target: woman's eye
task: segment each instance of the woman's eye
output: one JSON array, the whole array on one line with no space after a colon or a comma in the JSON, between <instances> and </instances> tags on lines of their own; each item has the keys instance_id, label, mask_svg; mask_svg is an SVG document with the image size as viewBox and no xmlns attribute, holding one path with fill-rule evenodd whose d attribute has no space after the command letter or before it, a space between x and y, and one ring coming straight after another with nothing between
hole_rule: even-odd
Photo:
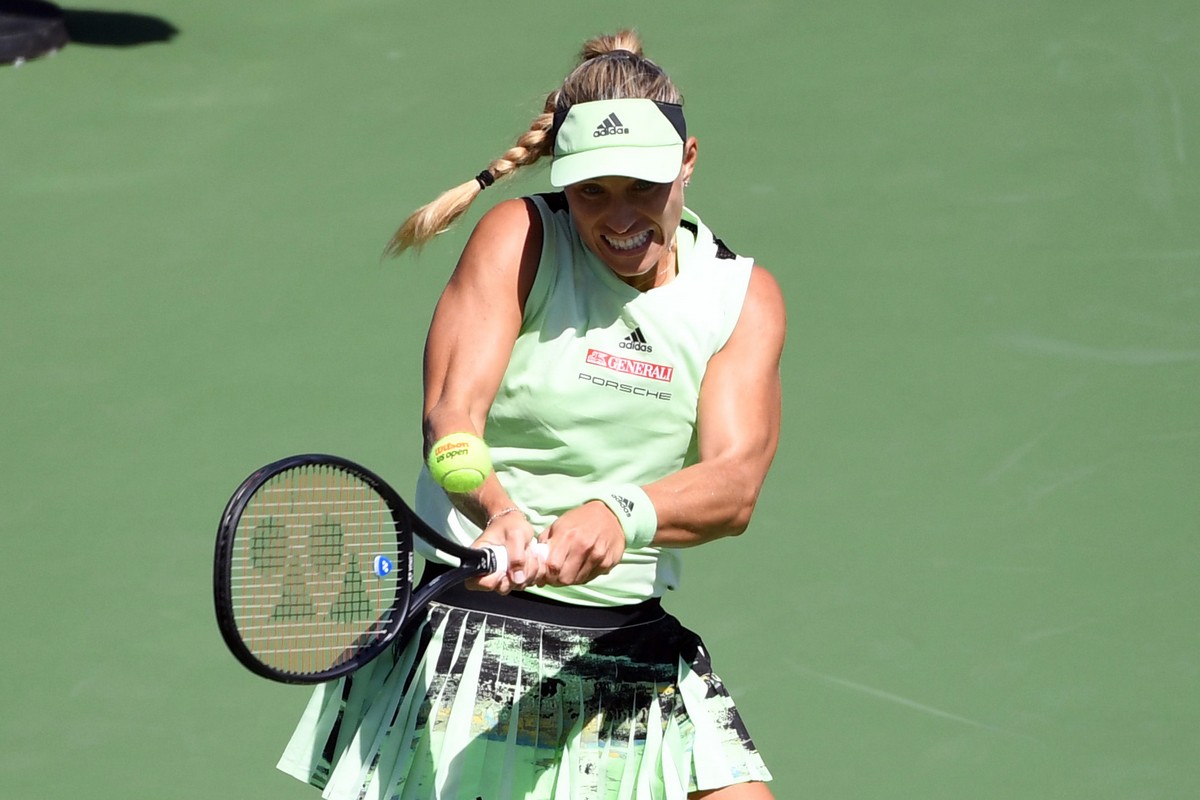
<instances>
[{"instance_id":1,"label":"woman's eye","mask_svg":"<svg viewBox=\"0 0 1200 800\"><path fill-rule=\"evenodd\" d=\"M657 184L643 180L638 180L632 185L635 192L643 192L650 191L657 187Z\"/></svg>"}]
</instances>

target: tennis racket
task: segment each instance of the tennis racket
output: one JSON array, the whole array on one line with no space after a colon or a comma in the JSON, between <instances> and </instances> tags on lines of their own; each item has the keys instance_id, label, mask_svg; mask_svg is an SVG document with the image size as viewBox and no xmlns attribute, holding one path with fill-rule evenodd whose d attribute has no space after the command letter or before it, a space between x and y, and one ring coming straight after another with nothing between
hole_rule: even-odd
<instances>
[{"instance_id":1,"label":"tennis racket","mask_svg":"<svg viewBox=\"0 0 1200 800\"><path fill-rule=\"evenodd\" d=\"M426 525L380 477L354 462L336 456L311 454L288 457L263 467L244 480L226 506L217 533L214 572L214 597L219 628L232 654L254 674L285 683L319 683L343 676L366 664L394 642L409 620L442 591L468 578L508 570L507 550L496 545L475 549L452 542ZM413 590L414 535L459 560L460 565L439 575L418 590ZM546 545L533 542L534 552L544 557Z\"/></svg>"}]
</instances>

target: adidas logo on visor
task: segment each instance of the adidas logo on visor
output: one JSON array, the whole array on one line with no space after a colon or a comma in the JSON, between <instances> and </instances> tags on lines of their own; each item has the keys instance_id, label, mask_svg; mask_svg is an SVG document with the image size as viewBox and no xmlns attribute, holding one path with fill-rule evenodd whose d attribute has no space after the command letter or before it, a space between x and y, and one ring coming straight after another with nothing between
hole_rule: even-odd
<instances>
[{"instance_id":1,"label":"adidas logo on visor","mask_svg":"<svg viewBox=\"0 0 1200 800\"><path fill-rule=\"evenodd\" d=\"M633 350L647 353L653 352L653 348L646 340L639 327L619 342L619 348Z\"/></svg>"},{"instance_id":2,"label":"adidas logo on visor","mask_svg":"<svg viewBox=\"0 0 1200 800\"><path fill-rule=\"evenodd\" d=\"M629 129L623 125L615 113L610 113L596 128L593 133L594 138L612 135L629 134Z\"/></svg>"}]
</instances>

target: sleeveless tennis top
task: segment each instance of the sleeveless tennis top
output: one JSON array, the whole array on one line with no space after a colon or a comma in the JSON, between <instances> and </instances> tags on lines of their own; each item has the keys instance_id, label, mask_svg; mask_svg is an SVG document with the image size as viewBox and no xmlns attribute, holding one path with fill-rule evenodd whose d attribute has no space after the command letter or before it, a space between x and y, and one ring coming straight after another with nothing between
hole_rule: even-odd
<instances>
[{"instance_id":1,"label":"sleeveless tennis top","mask_svg":"<svg viewBox=\"0 0 1200 800\"><path fill-rule=\"evenodd\" d=\"M708 360L726 343L741 313L753 262L732 253L686 208L677 235L678 275L667 284L642 293L624 283L582 243L573 226L563 193L531 197L544 223L541 257L511 358L488 416L485 433L499 480L539 533L566 511L600 495L602 487L629 483L644 486L697 462L697 403ZM621 605L640 602L679 587L680 557L678 549L647 547L628 551L612 571L581 586L529 588L527 592L582 605ZM423 519L455 541L470 544L481 530L456 510L425 469L417 481L416 510ZM424 547L422 554L440 561L454 560Z\"/></svg>"}]
</instances>

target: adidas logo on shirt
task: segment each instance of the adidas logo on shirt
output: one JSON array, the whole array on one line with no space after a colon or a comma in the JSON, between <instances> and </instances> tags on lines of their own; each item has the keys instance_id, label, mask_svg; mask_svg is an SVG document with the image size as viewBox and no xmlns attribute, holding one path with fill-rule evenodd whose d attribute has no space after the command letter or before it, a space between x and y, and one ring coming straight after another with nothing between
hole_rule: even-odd
<instances>
[{"instance_id":1,"label":"adidas logo on shirt","mask_svg":"<svg viewBox=\"0 0 1200 800\"><path fill-rule=\"evenodd\" d=\"M593 133L594 138L612 135L629 134L629 129L623 125L615 113L610 113L596 128Z\"/></svg>"},{"instance_id":2,"label":"adidas logo on shirt","mask_svg":"<svg viewBox=\"0 0 1200 800\"><path fill-rule=\"evenodd\" d=\"M649 345L639 327L619 342L619 347L623 349L632 350L648 353L653 352L653 347Z\"/></svg>"}]
</instances>

